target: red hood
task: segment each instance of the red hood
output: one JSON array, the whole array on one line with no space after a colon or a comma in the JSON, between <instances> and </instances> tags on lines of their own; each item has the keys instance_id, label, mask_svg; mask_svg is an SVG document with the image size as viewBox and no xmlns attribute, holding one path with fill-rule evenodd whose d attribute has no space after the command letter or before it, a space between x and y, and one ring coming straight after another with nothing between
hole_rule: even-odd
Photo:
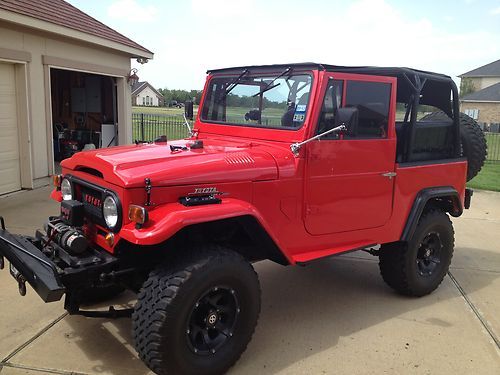
<instances>
[{"instance_id":1,"label":"red hood","mask_svg":"<svg viewBox=\"0 0 500 375\"><path fill-rule=\"evenodd\" d=\"M271 154L265 151L268 147L254 143L222 140L212 140L204 139L204 148L184 151L171 152L169 145L183 146L190 141L181 140L155 144L142 144L79 152L70 158L65 160L61 164L63 168L71 170L86 170L93 169L92 173L100 173L105 180L113 184L126 187L139 187L144 186L144 178L150 178L153 186L164 186L244 181L270 180L278 177L277 165Z\"/></svg>"}]
</instances>

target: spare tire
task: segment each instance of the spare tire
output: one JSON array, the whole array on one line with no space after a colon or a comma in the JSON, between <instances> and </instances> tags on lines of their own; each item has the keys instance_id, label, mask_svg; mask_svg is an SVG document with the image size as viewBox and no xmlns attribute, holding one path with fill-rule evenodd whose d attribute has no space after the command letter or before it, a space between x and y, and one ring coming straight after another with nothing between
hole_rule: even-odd
<instances>
[{"instance_id":1,"label":"spare tire","mask_svg":"<svg viewBox=\"0 0 500 375\"><path fill-rule=\"evenodd\" d=\"M461 155L466 157L468 162L467 177L467 181L469 181L477 175L483 166L487 156L487 143L483 132L478 123L472 118L464 113L459 113L461 141ZM439 111L428 114L420 120L442 120L449 119L449 116L442 111Z\"/></svg>"}]
</instances>

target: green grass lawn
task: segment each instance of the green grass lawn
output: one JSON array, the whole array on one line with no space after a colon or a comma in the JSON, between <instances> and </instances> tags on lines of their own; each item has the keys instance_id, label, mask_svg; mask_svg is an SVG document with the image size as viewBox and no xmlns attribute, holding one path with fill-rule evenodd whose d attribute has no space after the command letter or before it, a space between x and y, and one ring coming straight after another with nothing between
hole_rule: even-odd
<instances>
[{"instance_id":1,"label":"green grass lawn","mask_svg":"<svg viewBox=\"0 0 500 375\"><path fill-rule=\"evenodd\" d=\"M500 191L500 162L486 162L478 175L473 179L467 183L468 187L486 190Z\"/></svg>"},{"instance_id":2,"label":"green grass lawn","mask_svg":"<svg viewBox=\"0 0 500 375\"><path fill-rule=\"evenodd\" d=\"M132 106L132 112L135 113L156 114L157 115L182 115L184 112L184 108L157 107L139 106ZM198 105L194 105L194 113L196 114L198 109Z\"/></svg>"}]
</instances>

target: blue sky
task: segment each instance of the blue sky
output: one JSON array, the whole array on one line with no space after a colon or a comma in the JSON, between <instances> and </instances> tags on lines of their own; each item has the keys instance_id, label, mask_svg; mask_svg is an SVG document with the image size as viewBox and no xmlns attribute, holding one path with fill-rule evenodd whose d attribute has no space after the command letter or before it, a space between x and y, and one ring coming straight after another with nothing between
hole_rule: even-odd
<instances>
[{"instance_id":1,"label":"blue sky","mask_svg":"<svg viewBox=\"0 0 500 375\"><path fill-rule=\"evenodd\" d=\"M203 87L206 70L210 68L245 65L312 61L338 65L406 66L443 73L454 76L500 58L500 0L423 0L417 1L371 0L338 1L334 0L184 0L155 1L151 0L68 0L75 6L154 52L156 57L145 65L133 64L138 69L141 80L147 80L156 87L199 89Z\"/></svg>"}]
</instances>

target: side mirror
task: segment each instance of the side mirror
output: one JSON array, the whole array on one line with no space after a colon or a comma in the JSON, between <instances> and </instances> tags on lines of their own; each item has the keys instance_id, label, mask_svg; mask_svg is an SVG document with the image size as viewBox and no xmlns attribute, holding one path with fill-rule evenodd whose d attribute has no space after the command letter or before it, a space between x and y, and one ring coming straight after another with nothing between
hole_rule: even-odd
<instances>
[{"instance_id":1,"label":"side mirror","mask_svg":"<svg viewBox=\"0 0 500 375\"><path fill-rule=\"evenodd\" d=\"M194 116L194 108L193 101L186 101L185 104L184 108L185 112L185 117L190 120L193 120Z\"/></svg>"},{"instance_id":2,"label":"side mirror","mask_svg":"<svg viewBox=\"0 0 500 375\"><path fill-rule=\"evenodd\" d=\"M347 128L346 134L354 137L357 133L358 124L359 120L358 115L358 109L353 107L349 107L345 108L338 108L335 117L335 127L343 125Z\"/></svg>"}]
</instances>

